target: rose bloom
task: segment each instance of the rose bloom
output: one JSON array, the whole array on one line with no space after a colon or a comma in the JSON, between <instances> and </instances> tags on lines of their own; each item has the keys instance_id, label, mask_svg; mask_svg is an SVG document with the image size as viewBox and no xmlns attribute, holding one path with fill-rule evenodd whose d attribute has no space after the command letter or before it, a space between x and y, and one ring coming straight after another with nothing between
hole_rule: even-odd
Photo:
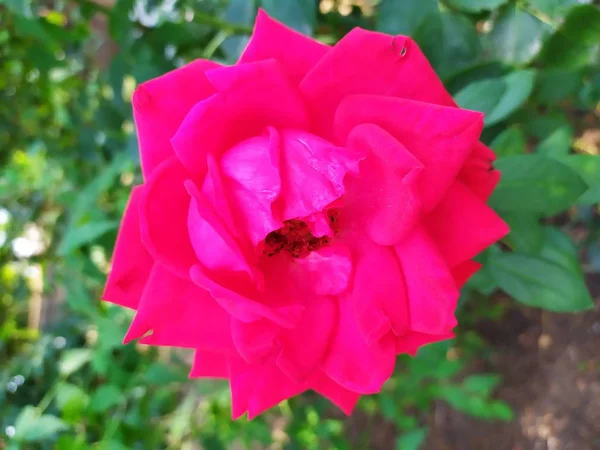
<instances>
[{"instance_id":1,"label":"rose bloom","mask_svg":"<svg viewBox=\"0 0 600 450\"><path fill-rule=\"evenodd\" d=\"M104 299L138 311L124 341L141 338L140 343L195 349L191 376L229 379L234 419L247 412L249 418L310 388L350 413L361 394L377 393L394 370L396 354L415 354L420 346L452 337L460 287L480 266L471 259L507 233L507 226L485 203L499 179L492 151L479 142L483 114L458 108L416 44L410 38L354 29L332 48L289 30L260 11L251 40L237 65L227 67L201 59L140 85L132 98L145 184L134 187L120 230Z\"/></svg>"}]
</instances>

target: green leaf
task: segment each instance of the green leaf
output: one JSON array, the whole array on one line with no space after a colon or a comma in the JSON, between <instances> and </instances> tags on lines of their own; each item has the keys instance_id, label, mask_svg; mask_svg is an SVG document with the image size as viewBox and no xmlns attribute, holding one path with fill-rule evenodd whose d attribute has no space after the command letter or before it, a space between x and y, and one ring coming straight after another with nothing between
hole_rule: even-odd
<instances>
[{"instance_id":1,"label":"green leaf","mask_svg":"<svg viewBox=\"0 0 600 450\"><path fill-rule=\"evenodd\" d=\"M164 385L176 382L184 382L187 378L187 374L175 368L159 363L154 363L147 368L144 372L143 377L145 383L151 385Z\"/></svg>"},{"instance_id":2,"label":"green leaf","mask_svg":"<svg viewBox=\"0 0 600 450\"><path fill-rule=\"evenodd\" d=\"M502 401L493 401L487 406L490 413L490 417L494 419L498 419L506 422L510 422L514 420L515 415L511 407L506 403Z\"/></svg>"},{"instance_id":3,"label":"green leaf","mask_svg":"<svg viewBox=\"0 0 600 450\"><path fill-rule=\"evenodd\" d=\"M541 140L545 139L545 138L556 130L563 127L570 127L569 122L565 114L561 111L556 111L554 112L536 116L529 116L527 121L525 124L525 128L527 133Z\"/></svg>"},{"instance_id":4,"label":"green leaf","mask_svg":"<svg viewBox=\"0 0 600 450\"><path fill-rule=\"evenodd\" d=\"M520 71L515 71L501 78L482 80L469 85L462 89L455 97L456 102L463 108L483 112L485 115L485 124L488 126L495 124L505 119L522 105L527 99L532 91L535 75L534 70L524 70Z\"/></svg>"},{"instance_id":5,"label":"green leaf","mask_svg":"<svg viewBox=\"0 0 600 450\"><path fill-rule=\"evenodd\" d=\"M496 59L509 64L518 65L523 65L531 61L538 53L542 47L542 43L545 37L551 28L534 16L516 6L509 6L498 16L494 22L493 28L487 36L487 49L491 58Z\"/></svg>"},{"instance_id":6,"label":"green leaf","mask_svg":"<svg viewBox=\"0 0 600 450\"><path fill-rule=\"evenodd\" d=\"M62 413L62 417L67 421L72 424L76 423L82 416L89 401L89 396L85 391L76 385L65 383L59 383L56 387L56 395L55 399L57 407Z\"/></svg>"},{"instance_id":7,"label":"green leaf","mask_svg":"<svg viewBox=\"0 0 600 450\"><path fill-rule=\"evenodd\" d=\"M462 383L463 388L470 393L486 397L488 397L499 384L501 380L500 376L496 374L473 374L475 375L470 375L465 378Z\"/></svg>"},{"instance_id":8,"label":"green leaf","mask_svg":"<svg viewBox=\"0 0 600 450\"><path fill-rule=\"evenodd\" d=\"M566 98L575 94L582 83L583 74L579 71L559 69L548 69L540 72L537 78L537 85L535 89L535 97L540 103L547 104L551 104L556 103Z\"/></svg>"},{"instance_id":9,"label":"green leaf","mask_svg":"<svg viewBox=\"0 0 600 450\"><path fill-rule=\"evenodd\" d=\"M505 94L501 100L486 118L486 125L491 125L499 122L506 118L523 104L527 99L531 93L533 88L536 73L532 70L522 70L513 72L503 77L503 80L506 84Z\"/></svg>"},{"instance_id":10,"label":"green leaf","mask_svg":"<svg viewBox=\"0 0 600 450\"><path fill-rule=\"evenodd\" d=\"M558 230L547 228L545 232L545 243L539 255L526 255L514 253L498 253L491 256L488 262L490 270L499 287L518 301L528 306L537 307L556 312L573 312L587 310L593 306L573 245L568 238Z\"/></svg>"},{"instance_id":11,"label":"green leaf","mask_svg":"<svg viewBox=\"0 0 600 450\"><path fill-rule=\"evenodd\" d=\"M571 8L582 3L582 0L528 0L528 3L535 9L545 14L551 18L555 19L563 17Z\"/></svg>"},{"instance_id":12,"label":"green leaf","mask_svg":"<svg viewBox=\"0 0 600 450\"><path fill-rule=\"evenodd\" d=\"M251 25L256 15L256 11L253 1L243 0L231 0L222 18L227 22L239 25ZM249 37L245 36L232 36L228 38L220 45L229 61L235 61L243 51L249 40Z\"/></svg>"},{"instance_id":13,"label":"green leaf","mask_svg":"<svg viewBox=\"0 0 600 450\"><path fill-rule=\"evenodd\" d=\"M494 10L507 2L509 0L447 0L447 3L453 7L460 9L466 12L477 13L483 11L487 11Z\"/></svg>"},{"instance_id":14,"label":"green leaf","mask_svg":"<svg viewBox=\"0 0 600 450\"><path fill-rule=\"evenodd\" d=\"M124 394L116 385L108 384L99 387L97 391L95 391L91 398L89 405L89 410L96 413L103 413L109 409L120 404L124 401Z\"/></svg>"},{"instance_id":15,"label":"green leaf","mask_svg":"<svg viewBox=\"0 0 600 450\"><path fill-rule=\"evenodd\" d=\"M85 348L74 349L66 350L61 356L61 358L58 364L59 372L63 377L67 377L81 369L86 364L91 360L92 354L92 350Z\"/></svg>"},{"instance_id":16,"label":"green leaf","mask_svg":"<svg viewBox=\"0 0 600 450\"><path fill-rule=\"evenodd\" d=\"M394 35L399 34L412 35L421 24L429 17L438 14L439 10L438 5L436 0L382 0L379 7L376 27L378 31Z\"/></svg>"},{"instance_id":17,"label":"green leaf","mask_svg":"<svg viewBox=\"0 0 600 450\"><path fill-rule=\"evenodd\" d=\"M54 450L89 450L89 445L86 441L84 435L70 435L62 434L57 440L55 445Z\"/></svg>"},{"instance_id":18,"label":"green leaf","mask_svg":"<svg viewBox=\"0 0 600 450\"><path fill-rule=\"evenodd\" d=\"M507 74L506 66L498 62L478 62L472 66L463 70L444 81L450 92L454 95L462 89L475 82L487 79L499 78Z\"/></svg>"},{"instance_id":19,"label":"green leaf","mask_svg":"<svg viewBox=\"0 0 600 450\"><path fill-rule=\"evenodd\" d=\"M0 5L4 5L9 10L18 15L23 16L27 18L32 18L33 16L31 5L31 0L0 0Z\"/></svg>"},{"instance_id":20,"label":"green leaf","mask_svg":"<svg viewBox=\"0 0 600 450\"><path fill-rule=\"evenodd\" d=\"M581 5L571 9L564 22L557 31L548 40L544 46L540 56L543 62L549 67L572 68L580 68L591 62L593 55L597 53L600 47L600 9L594 5Z\"/></svg>"},{"instance_id":21,"label":"green leaf","mask_svg":"<svg viewBox=\"0 0 600 450\"><path fill-rule=\"evenodd\" d=\"M90 207L98 202L99 197L108 191L113 185L117 177L125 171L132 168L133 162L129 156L125 154L119 154L113 158L111 162L100 170L97 176L82 189L77 196L74 205L71 205L71 213L74 222L79 223L82 218L89 212ZM121 126L120 121L118 126Z\"/></svg>"},{"instance_id":22,"label":"green leaf","mask_svg":"<svg viewBox=\"0 0 600 450\"><path fill-rule=\"evenodd\" d=\"M450 12L442 12L444 13L431 15L414 31L413 36L440 76L444 78L452 75L458 71L472 65L476 60L481 51L481 47L478 34L473 23L463 16Z\"/></svg>"},{"instance_id":23,"label":"green leaf","mask_svg":"<svg viewBox=\"0 0 600 450\"><path fill-rule=\"evenodd\" d=\"M559 161L568 166L579 174L589 186L588 190L578 199L577 203L584 205L592 205L600 203L600 157L596 155L580 154L575 155L569 155L558 159Z\"/></svg>"},{"instance_id":24,"label":"green leaf","mask_svg":"<svg viewBox=\"0 0 600 450\"><path fill-rule=\"evenodd\" d=\"M14 439L19 442L35 442L44 440L52 437L58 433L68 428L66 424L57 417L50 415L39 415L37 409L31 406L25 406L17 417L15 423L15 432Z\"/></svg>"},{"instance_id":25,"label":"green leaf","mask_svg":"<svg viewBox=\"0 0 600 450\"><path fill-rule=\"evenodd\" d=\"M427 435L427 428L421 428L403 434L397 438L396 443L396 450L419 450L425 442Z\"/></svg>"},{"instance_id":26,"label":"green leaf","mask_svg":"<svg viewBox=\"0 0 600 450\"><path fill-rule=\"evenodd\" d=\"M104 440L98 444L97 449L98 450L131 450L129 446L124 445L123 442L122 442L115 440L110 440L106 441Z\"/></svg>"},{"instance_id":27,"label":"green leaf","mask_svg":"<svg viewBox=\"0 0 600 450\"><path fill-rule=\"evenodd\" d=\"M568 126L562 127L556 130L545 139L535 148L535 152L550 157L556 158L568 155L573 141L573 131L571 127Z\"/></svg>"},{"instance_id":28,"label":"green leaf","mask_svg":"<svg viewBox=\"0 0 600 450\"><path fill-rule=\"evenodd\" d=\"M106 233L119 227L119 221L100 221L85 224L80 226L73 226L68 228L62 241L57 250L59 255L63 256L80 247L97 239Z\"/></svg>"},{"instance_id":29,"label":"green leaf","mask_svg":"<svg viewBox=\"0 0 600 450\"><path fill-rule=\"evenodd\" d=\"M464 385L459 386L455 385L441 385L437 387L436 392L439 397L447 402L457 410L475 417L488 420L497 420L495 419L506 417L506 409L511 410L505 403L487 398L487 395L483 395L469 391ZM504 411L500 411L498 404L505 405Z\"/></svg>"},{"instance_id":30,"label":"green leaf","mask_svg":"<svg viewBox=\"0 0 600 450\"><path fill-rule=\"evenodd\" d=\"M556 214L566 209L574 203L587 189L586 183L577 173L567 166L553 159L540 155L529 154L498 159L495 165L503 174L500 182L490 199L490 204L499 211L516 212L523 212L548 216Z\"/></svg>"},{"instance_id":31,"label":"green leaf","mask_svg":"<svg viewBox=\"0 0 600 450\"><path fill-rule=\"evenodd\" d=\"M486 79L469 84L459 91L455 96L455 101L463 108L483 112L487 116L492 113L497 104L501 102L507 89L506 84L501 77L493 79Z\"/></svg>"},{"instance_id":32,"label":"green leaf","mask_svg":"<svg viewBox=\"0 0 600 450\"><path fill-rule=\"evenodd\" d=\"M316 6L314 0L288 0L284 1L278 0L261 0L262 5L266 12L276 19L284 23L294 29L306 35L312 35L316 21Z\"/></svg>"},{"instance_id":33,"label":"green leaf","mask_svg":"<svg viewBox=\"0 0 600 450\"><path fill-rule=\"evenodd\" d=\"M524 133L520 128L514 127L510 127L505 130L494 139L490 145L498 157L502 157L520 155L525 153L525 147L526 143Z\"/></svg>"},{"instance_id":34,"label":"green leaf","mask_svg":"<svg viewBox=\"0 0 600 450\"><path fill-rule=\"evenodd\" d=\"M544 237L544 232L537 216L523 212L517 213L506 213L501 216L508 224L510 228L510 233L505 239L508 241L511 248L521 253L537 253L542 248Z\"/></svg>"},{"instance_id":35,"label":"green leaf","mask_svg":"<svg viewBox=\"0 0 600 450\"><path fill-rule=\"evenodd\" d=\"M118 0L109 11L109 22L108 26L110 35L115 41L122 45L125 45L129 39L133 25L133 21L131 21L129 15L134 6L134 0Z\"/></svg>"},{"instance_id":36,"label":"green leaf","mask_svg":"<svg viewBox=\"0 0 600 450\"><path fill-rule=\"evenodd\" d=\"M55 41L45 28L41 19L33 18L29 19L24 16L14 16L14 23L15 33L19 36L29 37L35 39L41 45L39 46L54 48L56 43Z\"/></svg>"}]
</instances>

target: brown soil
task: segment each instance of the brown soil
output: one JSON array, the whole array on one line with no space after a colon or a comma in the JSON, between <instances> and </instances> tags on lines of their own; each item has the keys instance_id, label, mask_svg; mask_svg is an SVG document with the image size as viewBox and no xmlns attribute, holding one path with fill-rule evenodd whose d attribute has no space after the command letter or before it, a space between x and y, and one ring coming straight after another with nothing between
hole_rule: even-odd
<instances>
[{"instance_id":1,"label":"brown soil","mask_svg":"<svg viewBox=\"0 0 600 450\"><path fill-rule=\"evenodd\" d=\"M551 313L513 306L503 320L480 324L478 331L494 348L492 356L488 361L479 361L473 369L500 373L503 377L503 383L497 394L514 408L517 418L511 423L487 423L464 415L441 403L437 405L430 424L431 434L425 450L600 450L600 274L588 277L588 283L596 301L595 310L573 315Z\"/></svg>"}]
</instances>

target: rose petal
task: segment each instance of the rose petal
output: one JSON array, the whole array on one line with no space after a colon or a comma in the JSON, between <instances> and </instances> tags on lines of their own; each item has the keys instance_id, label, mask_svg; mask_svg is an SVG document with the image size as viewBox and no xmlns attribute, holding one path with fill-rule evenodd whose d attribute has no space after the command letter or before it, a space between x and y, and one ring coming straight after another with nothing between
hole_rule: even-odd
<instances>
[{"instance_id":1,"label":"rose petal","mask_svg":"<svg viewBox=\"0 0 600 450\"><path fill-rule=\"evenodd\" d=\"M279 337L279 342L281 346L281 351L277 359L277 365L288 377L297 382L304 382L320 366L330 345L331 339L336 329L338 320L338 308L336 303L333 299L326 297L316 297L307 305L302 319L294 329L283 331Z\"/></svg>"},{"instance_id":2,"label":"rose petal","mask_svg":"<svg viewBox=\"0 0 600 450\"><path fill-rule=\"evenodd\" d=\"M234 206L234 214L236 221L245 232L254 246L264 239L267 234L281 227L283 223L273 216L272 204L279 195L281 188L281 182L279 174L279 135L274 128L269 128L269 135L250 138L239 143L224 153L220 162L220 166L223 176L223 187L226 191Z\"/></svg>"},{"instance_id":3,"label":"rose petal","mask_svg":"<svg viewBox=\"0 0 600 450\"><path fill-rule=\"evenodd\" d=\"M451 269L451 272L456 284L458 289L461 289L463 285L467 282L469 278L475 274L482 266L481 264L475 261L468 260L459 264Z\"/></svg>"},{"instance_id":4,"label":"rose petal","mask_svg":"<svg viewBox=\"0 0 600 450\"><path fill-rule=\"evenodd\" d=\"M423 333L410 333L404 336L401 336L396 339L396 351L398 354L407 353L412 356L416 356L420 347L437 342L454 338L454 334L450 332L442 335L435 335Z\"/></svg>"},{"instance_id":5,"label":"rose petal","mask_svg":"<svg viewBox=\"0 0 600 450\"><path fill-rule=\"evenodd\" d=\"M395 348L392 336L387 336L372 345L368 345L362 337L351 302L342 296L339 301L340 315L339 323L323 365L324 372L333 380L345 388L360 394L370 394L379 392L383 384L392 374L395 363Z\"/></svg>"},{"instance_id":6,"label":"rose petal","mask_svg":"<svg viewBox=\"0 0 600 450\"><path fill-rule=\"evenodd\" d=\"M142 338L141 342L146 344L183 347L235 354L235 350L231 336L230 317L205 290L201 289L190 281L176 276L159 264L155 264L145 289L137 312L125 338L126 343L143 336L151 330L152 335Z\"/></svg>"},{"instance_id":7,"label":"rose petal","mask_svg":"<svg viewBox=\"0 0 600 450\"><path fill-rule=\"evenodd\" d=\"M458 179L464 183L471 191L485 201L488 199L498 183L500 179L500 172L493 169L493 163L496 157L492 150L479 142L475 145L459 174Z\"/></svg>"},{"instance_id":8,"label":"rose petal","mask_svg":"<svg viewBox=\"0 0 600 450\"><path fill-rule=\"evenodd\" d=\"M328 51L329 47L299 33L289 28L268 16L263 10L259 9L253 34L247 47L241 56L239 62L244 64L261 60L274 59L281 63L285 69L286 73L294 83L298 83L304 76Z\"/></svg>"},{"instance_id":9,"label":"rose petal","mask_svg":"<svg viewBox=\"0 0 600 450\"><path fill-rule=\"evenodd\" d=\"M452 267L462 262L472 258L507 234L510 230L503 220L480 198L474 194L460 182L456 182L451 186L446 195L432 212L425 218L425 227L440 251L448 266Z\"/></svg>"},{"instance_id":10,"label":"rose petal","mask_svg":"<svg viewBox=\"0 0 600 450\"><path fill-rule=\"evenodd\" d=\"M320 374L315 380L311 382L311 388L321 395L328 399L342 410L347 415L351 414L360 397L360 394L347 389L340 385L324 374Z\"/></svg>"},{"instance_id":11,"label":"rose petal","mask_svg":"<svg viewBox=\"0 0 600 450\"><path fill-rule=\"evenodd\" d=\"M410 321L409 312L409 301L401 267L392 247L385 247L377 245L364 238L355 240L353 251L355 266L354 284L348 300L352 303L361 335L368 344L373 345L392 330L397 335L403 335L408 329Z\"/></svg>"},{"instance_id":12,"label":"rose petal","mask_svg":"<svg viewBox=\"0 0 600 450\"><path fill-rule=\"evenodd\" d=\"M293 264L289 264L289 276L299 285L303 285L318 295L335 295L340 293L345 290L348 285L352 272L352 262L350 254L346 246L337 242L331 245L327 246L311 252L305 257L294 260Z\"/></svg>"},{"instance_id":13,"label":"rose petal","mask_svg":"<svg viewBox=\"0 0 600 450\"><path fill-rule=\"evenodd\" d=\"M359 176L349 176L346 183L347 189L342 220L349 221L365 222L367 233L374 242L381 245L392 245L398 242L414 228L421 216L421 203L418 191L418 181L423 167L422 163L391 135L376 125L364 124L354 128L348 138L347 146L351 149L368 149L371 155L362 163Z\"/></svg>"},{"instance_id":14,"label":"rose petal","mask_svg":"<svg viewBox=\"0 0 600 450\"><path fill-rule=\"evenodd\" d=\"M383 95L449 106L456 105L416 43L406 36L393 37L385 34L355 28L337 43L325 56L320 59L302 81L299 87L306 99L315 124L321 134L329 135L335 111L342 100L352 94L370 94ZM389 119L398 120L401 116L394 116Z\"/></svg>"},{"instance_id":15,"label":"rose petal","mask_svg":"<svg viewBox=\"0 0 600 450\"><path fill-rule=\"evenodd\" d=\"M212 378L229 379L229 368L228 357L223 354L216 353L198 350L196 350L194 354L194 361L189 376L191 378Z\"/></svg>"},{"instance_id":16,"label":"rose petal","mask_svg":"<svg viewBox=\"0 0 600 450\"><path fill-rule=\"evenodd\" d=\"M477 112L401 99L379 96L352 95L346 98L341 102L335 117L335 134L342 142L346 142L351 132L357 125L368 123L377 125L385 130L395 138L425 166L418 181L420 195L425 211L430 211L441 199L454 180L473 147L477 142L483 126L483 115Z\"/></svg>"},{"instance_id":17,"label":"rose petal","mask_svg":"<svg viewBox=\"0 0 600 450\"><path fill-rule=\"evenodd\" d=\"M190 239L198 260L208 269L212 271L220 271L245 272L253 279L257 279L258 275L250 265L242 249L234 237L229 231L221 217L217 213L212 206L191 180L185 180L184 185L191 197L188 219L188 228Z\"/></svg>"},{"instance_id":18,"label":"rose petal","mask_svg":"<svg viewBox=\"0 0 600 450\"><path fill-rule=\"evenodd\" d=\"M304 308L297 304L285 304L285 299L280 299L280 304L262 303L266 298L260 296L259 292L248 288L249 284L238 276L229 276L227 280L222 273L220 279L200 265L194 265L190 271L190 275L194 283L210 292L212 297L227 311L239 320L249 323L265 318L283 327L292 328L300 321Z\"/></svg>"},{"instance_id":19,"label":"rose petal","mask_svg":"<svg viewBox=\"0 0 600 450\"><path fill-rule=\"evenodd\" d=\"M216 63L204 60L196 60L178 69L144 83L139 86L133 96L134 115L140 148L142 170L146 178L161 163L174 155L170 140L191 108L198 102L214 94L215 89L205 76L205 71L219 67Z\"/></svg>"},{"instance_id":20,"label":"rose petal","mask_svg":"<svg viewBox=\"0 0 600 450\"><path fill-rule=\"evenodd\" d=\"M454 314L459 295L454 280L443 259L432 240L423 229L418 228L408 237L395 247L405 278L409 300L410 330L427 334L446 334L456 325Z\"/></svg>"},{"instance_id":21,"label":"rose petal","mask_svg":"<svg viewBox=\"0 0 600 450\"><path fill-rule=\"evenodd\" d=\"M282 181L281 198L279 205L283 220L307 217L322 210L328 205L340 197L344 192L344 177L349 172L358 172L359 162L366 156L366 152L358 150L352 150L336 147L324 140L312 134L297 130L282 130L281 135L282 148L281 157L281 177Z\"/></svg>"},{"instance_id":22,"label":"rose petal","mask_svg":"<svg viewBox=\"0 0 600 450\"><path fill-rule=\"evenodd\" d=\"M180 277L189 278L189 269L197 260L189 236L187 223L190 203L190 197L184 186L185 180L191 176L174 156L163 162L153 171L146 184L140 202L140 221L142 241L154 259Z\"/></svg>"},{"instance_id":23,"label":"rose petal","mask_svg":"<svg viewBox=\"0 0 600 450\"><path fill-rule=\"evenodd\" d=\"M132 190L121 224L113 254L113 260L102 298L107 301L136 310L154 262L141 240L139 207L144 187L138 186Z\"/></svg>"},{"instance_id":24,"label":"rose petal","mask_svg":"<svg viewBox=\"0 0 600 450\"><path fill-rule=\"evenodd\" d=\"M287 399L301 393L309 388L308 383L296 383L282 373L280 369L272 362L268 362L257 364L248 364L239 358L230 358L230 383L232 399L232 413L233 419L237 419L247 411L249 420L257 416L257 415Z\"/></svg>"},{"instance_id":25,"label":"rose petal","mask_svg":"<svg viewBox=\"0 0 600 450\"><path fill-rule=\"evenodd\" d=\"M275 349L275 340L281 331L281 327L269 320L263 319L248 323L232 318L232 335L234 343L241 357L247 362L251 364L258 363L268 355Z\"/></svg>"},{"instance_id":26,"label":"rose petal","mask_svg":"<svg viewBox=\"0 0 600 450\"><path fill-rule=\"evenodd\" d=\"M297 90L291 86L280 64L273 60L268 60L248 64L220 68L213 71L208 71L206 75L219 92L193 107L174 136L171 141L176 153L185 166L194 174L200 175L206 173L206 155L210 153L219 156L233 145L246 139L261 134L266 127L271 126L278 128L287 127L305 129L310 128L304 104Z\"/></svg>"}]
</instances>

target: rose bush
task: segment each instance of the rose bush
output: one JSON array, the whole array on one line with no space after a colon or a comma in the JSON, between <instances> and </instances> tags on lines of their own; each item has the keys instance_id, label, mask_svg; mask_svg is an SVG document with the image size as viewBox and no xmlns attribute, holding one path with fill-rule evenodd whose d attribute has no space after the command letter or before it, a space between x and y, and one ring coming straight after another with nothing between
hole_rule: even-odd
<instances>
[{"instance_id":1,"label":"rose bush","mask_svg":"<svg viewBox=\"0 0 600 450\"><path fill-rule=\"evenodd\" d=\"M225 67L202 59L139 86L133 100L145 184L134 188L122 223L104 299L137 310L125 341L140 338L143 343L196 349L191 376L225 378L230 380L234 418L247 412L250 418L287 398L312 388L349 414L361 394L376 393L392 374L397 353L415 353L420 346L451 337L456 323L454 312L462 283L480 267L471 258L509 232L507 226L485 203L499 179L492 151L478 141L483 125L483 114L458 108L412 39L355 29L332 48L289 30L260 11L253 36L237 65Z\"/></svg>"}]
</instances>

